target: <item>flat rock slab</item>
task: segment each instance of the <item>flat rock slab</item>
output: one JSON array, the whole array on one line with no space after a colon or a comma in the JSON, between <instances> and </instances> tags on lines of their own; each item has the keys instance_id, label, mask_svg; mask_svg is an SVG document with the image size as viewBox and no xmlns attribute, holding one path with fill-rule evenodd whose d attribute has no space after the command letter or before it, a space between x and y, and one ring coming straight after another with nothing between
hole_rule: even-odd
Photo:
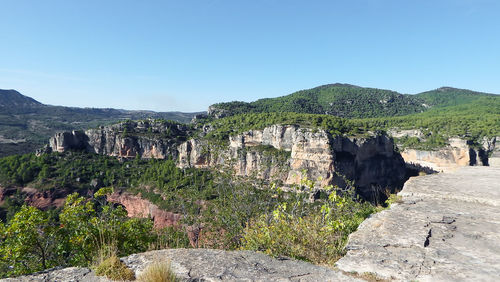
<instances>
[{"instance_id":1,"label":"flat rock slab","mask_svg":"<svg viewBox=\"0 0 500 282\"><path fill-rule=\"evenodd\" d=\"M181 280L188 281L363 281L345 275L338 271L304 262L290 259L278 259L272 258L264 254L248 251L228 251L205 249L167 249L165 250L153 251L139 254L135 254L122 259L129 267L139 274L152 262L157 261L167 260L171 261L171 268Z\"/></svg>"},{"instance_id":2,"label":"flat rock slab","mask_svg":"<svg viewBox=\"0 0 500 282\"><path fill-rule=\"evenodd\" d=\"M371 272L382 278L399 280L438 281L500 281L500 167L464 167L454 172L429 175L410 179L399 194L402 198L403 203L393 204L389 209L376 214L362 223L356 232L350 235L347 247L348 251L347 255L337 262L337 267L343 271Z\"/></svg>"},{"instance_id":3,"label":"flat rock slab","mask_svg":"<svg viewBox=\"0 0 500 282\"><path fill-rule=\"evenodd\" d=\"M167 249L131 255L121 259L128 267L134 270L137 277L151 262L171 262L171 268L180 281L363 281L325 267L317 266L306 262L289 259L275 259L264 254L248 251L228 251L205 249ZM107 278L95 276L94 272L87 268L69 268L49 270L31 275L7 279L0 279L0 281L34 281L38 282L59 281L86 282L108 282Z\"/></svg>"},{"instance_id":4,"label":"flat rock slab","mask_svg":"<svg viewBox=\"0 0 500 282\"><path fill-rule=\"evenodd\" d=\"M108 282L109 280L103 277L99 277L95 275L95 273L88 268L72 267L67 268L59 269L51 269L30 275L13 278L0 279L0 281L5 282L12 282L16 281L25 282L53 282L57 281L86 282Z\"/></svg>"}]
</instances>

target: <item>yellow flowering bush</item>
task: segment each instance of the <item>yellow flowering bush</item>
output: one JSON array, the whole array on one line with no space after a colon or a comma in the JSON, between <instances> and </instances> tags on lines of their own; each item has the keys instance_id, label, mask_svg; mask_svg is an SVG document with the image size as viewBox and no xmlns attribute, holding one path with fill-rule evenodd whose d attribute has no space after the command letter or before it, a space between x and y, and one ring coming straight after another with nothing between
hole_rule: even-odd
<instances>
[{"instance_id":1,"label":"yellow flowering bush","mask_svg":"<svg viewBox=\"0 0 500 282\"><path fill-rule=\"evenodd\" d=\"M281 204L269 214L262 215L250 221L245 228L242 240L242 249L261 251L272 256L284 256L309 261L317 264L332 265L344 254L344 247L348 237L368 215L375 211L375 207L368 203L358 200L353 194L352 189L345 191L340 191L338 187L328 186L322 189L329 194L327 199L316 203L307 203L305 196L296 198L295 202ZM308 188L314 188L315 182L310 180L306 179L301 183L306 184Z\"/></svg>"}]
</instances>

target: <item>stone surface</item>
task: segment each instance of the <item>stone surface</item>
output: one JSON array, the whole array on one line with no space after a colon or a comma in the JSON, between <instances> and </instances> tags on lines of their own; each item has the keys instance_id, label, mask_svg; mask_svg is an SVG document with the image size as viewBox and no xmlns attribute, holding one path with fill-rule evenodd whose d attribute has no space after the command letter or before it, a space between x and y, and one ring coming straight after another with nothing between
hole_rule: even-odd
<instances>
[{"instance_id":1,"label":"stone surface","mask_svg":"<svg viewBox=\"0 0 500 282\"><path fill-rule=\"evenodd\" d=\"M465 167L454 172L431 175L409 179L400 194L404 203L395 204L389 209L376 214L362 223L357 231L350 236L347 255L336 263L343 271L372 272L382 277L400 280L437 281L498 281L500 274L500 168L488 167Z\"/></svg>"},{"instance_id":2,"label":"stone surface","mask_svg":"<svg viewBox=\"0 0 500 282\"><path fill-rule=\"evenodd\" d=\"M187 281L362 281L345 275L338 271L304 262L288 259L275 259L263 254L249 251L228 251L205 249L166 249L168 250L153 251L145 253L132 255L122 259L125 263L139 275L147 266L150 262L170 260L172 269L180 279Z\"/></svg>"},{"instance_id":3,"label":"stone surface","mask_svg":"<svg viewBox=\"0 0 500 282\"><path fill-rule=\"evenodd\" d=\"M103 277L96 276L94 272L87 268L69 267L71 268L57 269L51 269L31 275L13 278L0 279L0 281L5 282L12 282L16 281L23 282L53 282L57 281L61 282L65 281L70 282L107 282L111 281Z\"/></svg>"},{"instance_id":4,"label":"stone surface","mask_svg":"<svg viewBox=\"0 0 500 282\"><path fill-rule=\"evenodd\" d=\"M363 281L334 270L305 262L282 258L275 259L263 254L247 251L228 251L205 249L168 249L131 255L121 259L128 267L135 271L136 277L152 262L170 261L172 270L181 281ZM97 277L89 268L72 268L50 270L27 276L8 279L0 279L1 282L14 281L41 281L45 282L54 281L91 282L110 281L102 277Z\"/></svg>"}]
</instances>

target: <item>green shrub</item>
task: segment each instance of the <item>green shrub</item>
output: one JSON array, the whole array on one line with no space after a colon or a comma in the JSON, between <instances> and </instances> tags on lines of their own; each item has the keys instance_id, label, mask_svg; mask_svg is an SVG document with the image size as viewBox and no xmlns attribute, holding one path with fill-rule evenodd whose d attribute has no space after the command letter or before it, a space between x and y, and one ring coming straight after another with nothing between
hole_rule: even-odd
<instances>
[{"instance_id":1,"label":"green shrub","mask_svg":"<svg viewBox=\"0 0 500 282\"><path fill-rule=\"evenodd\" d=\"M394 203L402 203L404 202L402 198L402 196L395 194L390 194L388 198L385 202L386 206L389 207Z\"/></svg>"},{"instance_id":2,"label":"green shrub","mask_svg":"<svg viewBox=\"0 0 500 282\"><path fill-rule=\"evenodd\" d=\"M345 253L344 248L348 235L356 230L358 226L367 216L375 211L375 207L368 203L361 202L354 197L351 191L339 193L330 186L324 188L331 191L329 197L321 204L305 210L300 207L306 204L299 201L289 205L285 203L280 205L270 214L266 214L250 221L244 231L241 248L251 250L260 251L273 256L285 256L308 261L318 264L331 265ZM310 187L314 187L314 182L306 179L305 181Z\"/></svg>"}]
</instances>

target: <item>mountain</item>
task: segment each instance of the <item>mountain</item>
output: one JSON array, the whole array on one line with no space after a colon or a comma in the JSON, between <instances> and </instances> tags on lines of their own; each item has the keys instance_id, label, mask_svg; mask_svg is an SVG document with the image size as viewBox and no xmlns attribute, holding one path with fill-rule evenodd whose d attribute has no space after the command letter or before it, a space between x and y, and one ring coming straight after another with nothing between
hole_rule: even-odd
<instances>
[{"instance_id":1,"label":"mountain","mask_svg":"<svg viewBox=\"0 0 500 282\"><path fill-rule=\"evenodd\" d=\"M135 111L116 109L66 107L60 106L45 105L27 96L23 95L15 90L0 90L0 157L13 154L25 153L32 152L46 143L49 137L53 135L58 131L63 131L79 129L86 129L130 119L134 120L151 118L156 119L172 120L185 123L190 121L194 116L201 113Z\"/></svg>"},{"instance_id":2,"label":"mountain","mask_svg":"<svg viewBox=\"0 0 500 282\"><path fill-rule=\"evenodd\" d=\"M437 89L417 94L415 96L425 101L426 104L430 106L440 106L438 107L453 106L460 105L470 103L484 97L498 97L498 95L492 94L473 91L465 89L460 89L449 87L442 87Z\"/></svg>"},{"instance_id":3,"label":"mountain","mask_svg":"<svg viewBox=\"0 0 500 282\"><path fill-rule=\"evenodd\" d=\"M353 85L336 83L338 84L330 84L296 92L282 97L262 99L250 103L242 102L237 102L221 103L213 105L209 108L209 113L216 116L224 116L244 113L275 112L289 112L333 115L341 117L352 118L366 118L396 116L418 113L426 110L425 101L416 96L401 94L395 91L372 88L366 88Z\"/></svg>"},{"instance_id":4,"label":"mountain","mask_svg":"<svg viewBox=\"0 0 500 282\"><path fill-rule=\"evenodd\" d=\"M0 90L0 110L1 108L3 113L5 110L9 110L14 108L23 109L39 107L44 105L37 101L32 98L22 95L18 91L14 90Z\"/></svg>"}]
</instances>

